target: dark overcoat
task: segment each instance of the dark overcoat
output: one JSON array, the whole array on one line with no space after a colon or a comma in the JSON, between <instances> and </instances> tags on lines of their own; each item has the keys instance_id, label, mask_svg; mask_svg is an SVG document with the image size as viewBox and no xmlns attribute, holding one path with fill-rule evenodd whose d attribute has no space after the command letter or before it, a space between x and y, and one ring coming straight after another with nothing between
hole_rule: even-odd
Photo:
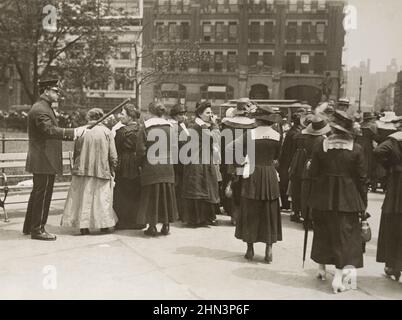
<instances>
[{"instance_id":1,"label":"dark overcoat","mask_svg":"<svg viewBox=\"0 0 402 320\"><path fill-rule=\"evenodd\" d=\"M67 129L58 127L58 123L54 112L48 99L45 95L41 95L39 101L34 104L28 113L28 132L29 142L28 153L26 163L26 171L36 174L62 174L63 170L62 157L62 140L74 140L74 129Z\"/></svg>"}]
</instances>

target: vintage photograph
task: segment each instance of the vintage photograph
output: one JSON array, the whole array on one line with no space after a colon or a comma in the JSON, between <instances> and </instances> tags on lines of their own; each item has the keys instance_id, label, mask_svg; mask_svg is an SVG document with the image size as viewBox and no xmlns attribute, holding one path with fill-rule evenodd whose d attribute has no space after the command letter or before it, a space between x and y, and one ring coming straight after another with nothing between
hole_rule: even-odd
<instances>
[{"instance_id":1,"label":"vintage photograph","mask_svg":"<svg viewBox=\"0 0 402 320\"><path fill-rule=\"evenodd\" d=\"M402 27L402 1L396 0L0 0L0 300L158 300L152 315L189 316L199 314L243 316L254 309L246 301L267 300L402 300L402 43L396 39ZM166 301L216 301L212 304L190 308L162 304ZM219 305L219 301L238 301L232 305Z\"/></svg>"}]
</instances>

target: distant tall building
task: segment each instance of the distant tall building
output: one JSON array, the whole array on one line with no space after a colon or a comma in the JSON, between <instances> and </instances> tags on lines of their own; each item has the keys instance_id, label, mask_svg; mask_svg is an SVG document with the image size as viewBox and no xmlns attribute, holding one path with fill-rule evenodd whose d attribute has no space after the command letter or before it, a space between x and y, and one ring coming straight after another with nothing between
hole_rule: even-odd
<instances>
[{"instance_id":1,"label":"distant tall building","mask_svg":"<svg viewBox=\"0 0 402 320\"><path fill-rule=\"evenodd\" d=\"M341 75L342 51L344 44L343 14L344 1L241 0L144 0L143 43L145 47L152 47L155 55L169 54L170 50L182 41L198 42L202 50L208 52L212 58L198 65L173 67L169 76L163 76L148 85L142 87L142 107L155 99L160 99L169 104L180 102L185 103L191 111L198 100L210 100L216 106L229 99L244 97L259 99L297 99L306 101L315 106L321 100L323 93L334 99L338 98L339 79ZM152 57L143 60L143 70L152 70L153 65ZM168 35L161 39L160 34Z\"/></svg>"},{"instance_id":2,"label":"distant tall building","mask_svg":"<svg viewBox=\"0 0 402 320\"><path fill-rule=\"evenodd\" d=\"M397 80L395 84L394 101L394 110L398 116L402 116L402 71L400 71L397 76Z\"/></svg>"}]
</instances>

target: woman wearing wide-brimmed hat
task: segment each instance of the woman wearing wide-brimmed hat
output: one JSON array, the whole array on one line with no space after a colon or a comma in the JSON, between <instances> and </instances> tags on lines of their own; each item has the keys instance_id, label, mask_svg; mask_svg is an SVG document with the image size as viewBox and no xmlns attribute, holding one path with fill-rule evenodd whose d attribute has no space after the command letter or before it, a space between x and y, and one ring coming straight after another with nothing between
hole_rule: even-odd
<instances>
[{"instance_id":1,"label":"woman wearing wide-brimmed hat","mask_svg":"<svg viewBox=\"0 0 402 320\"><path fill-rule=\"evenodd\" d=\"M359 214L366 211L367 203L367 175L362 147L354 142L353 133L353 121L344 111L335 111L333 120L330 124L333 133L321 143L316 145L313 151L311 166L311 174L313 181L310 200L312 211L314 227L314 234L311 258L320 265L318 275L321 279L325 279L325 265L335 265L336 271L332 286L335 293L346 290L343 284L343 269L346 267L363 268L363 255L361 229Z\"/></svg>"},{"instance_id":2,"label":"woman wearing wide-brimmed hat","mask_svg":"<svg viewBox=\"0 0 402 320\"><path fill-rule=\"evenodd\" d=\"M190 140L187 144L198 141L198 148L191 148L192 155L190 163L183 166L182 205L182 221L192 227L198 227L204 225L215 225L216 213L218 212L220 200L219 193L219 184L220 174L219 170L220 156L220 150L219 146L220 136L220 132L216 120L216 116L213 114L210 102L206 101L197 104L195 112L196 114L195 122L189 126L190 134Z\"/></svg>"},{"instance_id":3,"label":"woman wearing wide-brimmed hat","mask_svg":"<svg viewBox=\"0 0 402 320\"><path fill-rule=\"evenodd\" d=\"M311 186L312 180L309 168L311 161L312 152L314 147L317 143L322 143L326 136L331 130L330 126L327 123L321 116L314 116L311 123L296 137L296 146L297 150L295 156L295 171L300 177L301 182L300 185L300 195L296 198L300 199L300 203L301 215L304 221L311 221L310 204L309 206L310 200Z\"/></svg>"},{"instance_id":4,"label":"woman wearing wide-brimmed hat","mask_svg":"<svg viewBox=\"0 0 402 320\"><path fill-rule=\"evenodd\" d=\"M272 245L278 241L282 241L282 231L279 198L280 198L280 191L278 178L278 174L275 167L275 162L278 158L280 150L280 134L272 128L272 127L278 119L272 108L265 108L261 113L255 116L257 128L248 130L249 138L243 136L237 139L232 143L228 145L228 149L244 148L248 150L247 156L254 165L254 170L245 168L243 173L241 185L240 210L236 225L235 237L247 243L246 259L252 260L254 255L254 250L253 243L266 243L265 260L268 264L272 262ZM249 139L254 140L255 146L255 153L244 147Z\"/></svg>"},{"instance_id":5,"label":"woman wearing wide-brimmed hat","mask_svg":"<svg viewBox=\"0 0 402 320\"><path fill-rule=\"evenodd\" d=\"M387 171L387 188L382 210L377 249L377 262L385 263L385 272L388 277L393 277L398 281L401 275L402 267L402 199L401 195L402 189L402 132L398 132L391 135L374 150L374 156L383 164Z\"/></svg>"}]
</instances>

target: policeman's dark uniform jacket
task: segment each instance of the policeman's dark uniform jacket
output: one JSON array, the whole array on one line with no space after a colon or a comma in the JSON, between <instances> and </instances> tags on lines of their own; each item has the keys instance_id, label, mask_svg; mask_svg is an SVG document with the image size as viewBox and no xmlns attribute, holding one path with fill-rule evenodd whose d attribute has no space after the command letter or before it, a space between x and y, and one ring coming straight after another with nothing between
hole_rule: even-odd
<instances>
[{"instance_id":1,"label":"policeman's dark uniform jacket","mask_svg":"<svg viewBox=\"0 0 402 320\"><path fill-rule=\"evenodd\" d=\"M382 262L386 264L386 267L400 273L402 269L402 199L401 195L402 185L402 132L398 132L391 135L374 150L374 155L379 162L381 162L387 171L387 188L382 210L377 250L377 262Z\"/></svg>"},{"instance_id":2,"label":"policeman's dark uniform jacket","mask_svg":"<svg viewBox=\"0 0 402 320\"><path fill-rule=\"evenodd\" d=\"M337 130L341 125L349 130L350 134L333 134L315 147L312 154L311 173L313 180L311 203L314 223L314 236L311 256L314 261L320 264L336 265L337 270L349 265L359 268L363 267L363 257L361 231L359 219L359 213L365 212L367 205L367 175L362 147L353 141L351 134L353 127L353 121L343 112L336 111L337 124L331 123Z\"/></svg>"},{"instance_id":3,"label":"policeman's dark uniform jacket","mask_svg":"<svg viewBox=\"0 0 402 320\"><path fill-rule=\"evenodd\" d=\"M53 191L53 186L56 174L62 174L63 170L62 157L62 140L74 140L74 129L69 129L59 128L55 114L51 106L51 102L45 94L42 94L39 99L32 107L28 114L28 130L29 142L28 153L26 163L26 171L33 173L33 188L29 199L28 206L23 229L24 234L30 234L34 236L45 232L44 227L47 221L49 209Z\"/></svg>"}]
</instances>

